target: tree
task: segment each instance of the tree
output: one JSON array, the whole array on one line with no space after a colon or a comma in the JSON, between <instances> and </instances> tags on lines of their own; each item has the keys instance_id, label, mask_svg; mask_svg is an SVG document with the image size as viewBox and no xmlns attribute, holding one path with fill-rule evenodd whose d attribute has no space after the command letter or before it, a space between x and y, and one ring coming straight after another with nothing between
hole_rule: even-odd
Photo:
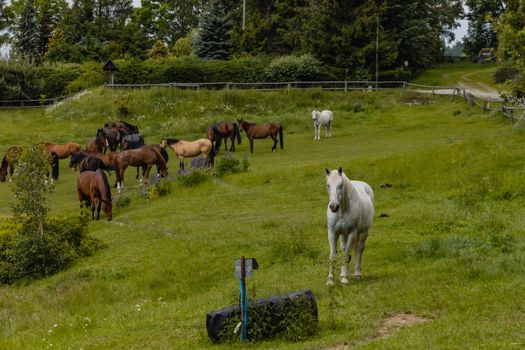
<instances>
[{"instance_id":1,"label":"tree","mask_svg":"<svg viewBox=\"0 0 525 350\"><path fill-rule=\"evenodd\" d=\"M498 49L498 55L502 58L511 58L514 66L518 70L520 77L511 86L513 95L521 101L525 100L525 80L522 78L525 77L525 44L525 31L522 29L525 28L525 0L509 0L505 2L506 8L503 14L501 15L500 20L496 27L497 36L499 44Z\"/></svg>"},{"instance_id":2,"label":"tree","mask_svg":"<svg viewBox=\"0 0 525 350\"><path fill-rule=\"evenodd\" d=\"M30 62L40 63L41 58L38 31L34 31L38 26L34 0L25 0L24 4L21 11L20 16L17 22L14 47L16 52L22 57Z\"/></svg>"},{"instance_id":3,"label":"tree","mask_svg":"<svg viewBox=\"0 0 525 350\"><path fill-rule=\"evenodd\" d=\"M467 55L473 56L477 56L482 48L497 47L497 36L494 27L494 21L504 12L504 6L502 0L467 0L466 4L469 8L469 12L465 15L469 22L468 32L464 42L464 50Z\"/></svg>"},{"instance_id":4,"label":"tree","mask_svg":"<svg viewBox=\"0 0 525 350\"><path fill-rule=\"evenodd\" d=\"M33 142L26 146L17 160L11 188L13 195L13 201L12 205L13 215L16 222L22 223L24 230L28 232L36 232L42 237L44 233L44 225L47 213L49 209L47 203L47 195L53 187L53 182L48 180L48 171L50 164L50 157L41 144Z\"/></svg>"},{"instance_id":5,"label":"tree","mask_svg":"<svg viewBox=\"0 0 525 350\"><path fill-rule=\"evenodd\" d=\"M158 39L159 40L156 40L154 45L151 49L149 55L150 58L157 58L164 57L168 55L168 51L166 46L162 40Z\"/></svg>"},{"instance_id":6,"label":"tree","mask_svg":"<svg viewBox=\"0 0 525 350\"><path fill-rule=\"evenodd\" d=\"M231 54L231 47L229 31L230 27L225 7L220 1L216 0L211 2L199 26L199 32L195 42L196 52L199 57L205 59L220 59L224 60L229 58Z\"/></svg>"},{"instance_id":7,"label":"tree","mask_svg":"<svg viewBox=\"0 0 525 350\"><path fill-rule=\"evenodd\" d=\"M10 19L12 18L10 9L6 5L6 4L5 0L0 0L0 46L1 46L9 41L9 35L7 31L9 27L10 23Z\"/></svg>"}]
</instances>

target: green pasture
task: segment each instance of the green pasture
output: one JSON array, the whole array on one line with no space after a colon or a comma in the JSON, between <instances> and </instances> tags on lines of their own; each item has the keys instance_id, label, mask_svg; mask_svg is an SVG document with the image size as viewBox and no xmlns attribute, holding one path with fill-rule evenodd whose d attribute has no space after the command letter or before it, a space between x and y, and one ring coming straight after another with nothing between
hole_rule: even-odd
<instances>
[{"instance_id":1,"label":"green pasture","mask_svg":"<svg viewBox=\"0 0 525 350\"><path fill-rule=\"evenodd\" d=\"M415 79L412 83L439 86L461 86L477 90L484 92L488 92L494 90L503 90L503 85L494 83L494 75L497 70L503 66L502 64L486 64L464 63L456 63L452 64L448 63L439 65L435 68L427 70Z\"/></svg>"},{"instance_id":2,"label":"green pasture","mask_svg":"<svg viewBox=\"0 0 525 350\"><path fill-rule=\"evenodd\" d=\"M403 92L354 93L311 91L271 92L151 90L121 91L99 89L49 110L0 110L0 152L31 139L59 142L76 140L82 144L107 120L121 118L139 125L148 143L157 143L162 136L190 139L204 136L205 127L216 121L241 117L258 122L273 120L284 124L284 149L271 154L271 140L256 140L254 155L248 155L249 171L210 180L189 189L176 182L170 195L148 199L142 196L132 168L126 175L126 195L132 199L128 207L114 207L113 221L92 222L90 232L108 246L65 271L44 279L0 287L0 349L293 349L344 348L344 343L356 349L515 349L525 347L525 215L525 134L499 114L486 114L450 97L425 97L422 104L407 103ZM205 329L205 313L234 303L238 295L238 282L234 276L234 260L242 255L257 258L260 268L248 282L249 295L256 298L305 289L313 290L319 307L319 328L315 335L299 343L276 339L253 344L211 344ZM325 286L328 264L324 170L341 166L351 179L367 181L375 191L376 214L363 259L363 279L332 290ZM60 178L50 199L52 215L75 215L79 209L76 193L76 174L61 160ZM314 141L310 110L332 108L335 120L333 138ZM385 319L402 314L414 314L427 321L383 333ZM0 215L10 216L10 194L8 183L0 183ZM169 177L176 175L179 166L170 150ZM236 156L241 158L250 150L245 134Z\"/></svg>"}]
</instances>

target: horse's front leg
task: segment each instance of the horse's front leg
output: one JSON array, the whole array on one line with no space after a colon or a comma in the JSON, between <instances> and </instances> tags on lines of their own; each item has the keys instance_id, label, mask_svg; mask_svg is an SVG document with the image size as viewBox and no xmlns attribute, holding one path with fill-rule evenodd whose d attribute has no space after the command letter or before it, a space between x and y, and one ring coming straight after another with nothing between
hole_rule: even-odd
<instances>
[{"instance_id":1,"label":"horse's front leg","mask_svg":"<svg viewBox=\"0 0 525 350\"><path fill-rule=\"evenodd\" d=\"M334 284L333 281L333 271L337 256L337 244L338 236L335 229L329 223L328 230L328 238L330 250L329 263L329 269L328 276L326 284L327 286L331 286Z\"/></svg>"},{"instance_id":2,"label":"horse's front leg","mask_svg":"<svg viewBox=\"0 0 525 350\"><path fill-rule=\"evenodd\" d=\"M348 277L348 266L351 259L351 252L352 240L354 236L353 234L347 235L349 234L343 234L341 237L341 249L343 257L343 263L341 269L340 280L342 284L349 284Z\"/></svg>"},{"instance_id":3,"label":"horse's front leg","mask_svg":"<svg viewBox=\"0 0 525 350\"><path fill-rule=\"evenodd\" d=\"M272 148L272 152L276 152L278 140L277 141L277 137L274 137L272 134L272 138L274 142L274 144Z\"/></svg>"},{"instance_id":4,"label":"horse's front leg","mask_svg":"<svg viewBox=\"0 0 525 350\"><path fill-rule=\"evenodd\" d=\"M253 144L254 140L253 137L250 137L249 139L250 145L250 149L252 155L253 153Z\"/></svg>"},{"instance_id":5,"label":"horse's front leg","mask_svg":"<svg viewBox=\"0 0 525 350\"><path fill-rule=\"evenodd\" d=\"M228 151L227 146L227 137L224 137L225 151Z\"/></svg>"},{"instance_id":6,"label":"horse's front leg","mask_svg":"<svg viewBox=\"0 0 525 350\"><path fill-rule=\"evenodd\" d=\"M183 172L184 170L184 157L179 157L179 162L180 172Z\"/></svg>"},{"instance_id":7,"label":"horse's front leg","mask_svg":"<svg viewBox=\"0 0 525 350\"><path fill-rule=\"evenodd\" d=\"M356 239L358 239L357 243L356 254L356 261L354 277L356 279L361 279L361 267L362 255L364 251L365 247L365 243L368 236L368 229L367 229L360 233Z\"/></svg>"},{"instance_id":8,"label":"horse's front leg","mask_svg":"<svg viewBox=\"0 0 525 350\"><path fill-rule=\"evenodd\" d=\"M146 181L148 181L150 172L153 165L153 164L153 163L146 166L145 167L144 179L146 179Z\"/></svg>"},{"instance_id":9,"label":"horse's front leg","mask_svg":"<svg viewBox=\"0 0 525 350\"><path fill-rule=\"evenodd\" d=\"M233 137L229 140L231 140L230 152L235 152L235 138Z\"/></svg>"}]
</instances>

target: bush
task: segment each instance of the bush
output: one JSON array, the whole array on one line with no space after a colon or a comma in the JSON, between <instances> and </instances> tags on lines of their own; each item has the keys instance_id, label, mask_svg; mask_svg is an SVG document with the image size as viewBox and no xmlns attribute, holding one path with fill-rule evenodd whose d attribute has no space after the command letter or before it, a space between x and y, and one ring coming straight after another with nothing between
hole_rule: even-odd
<instances>
[{"instance_id":1,"label":"bush","mask_svg":"<svg viewBox=\"0 0 525 350\"><path fill-rule=\"evenodd\" d=\"M40 88L40 95L46 98L51 98L61 96L67 94L67 85L81 76L81 69L79 65L56 65L54 66L44 66L37 69L39 79L41 83Z\"/></svg>"},{"instance_id":2,"label":"bush","mask_svg":"<svg viewBox=\"0 0 525 350\"><path fill-rule=\"evenodd\" d=\"M85 215L77 218L51 218L44 224L44 234L42 235L35 231L29 231L27 226L20 228L16 232L0 234L0 283L10 284L22 278L37 278L50 275L66 268L78 257L90 255L94 251L103 247L102 243L88 235L87 229L89 217Z\"/></svg>"},{"instance_id":3,"label":"bush","mask_svg":"<svg viewBox=\"0 0 525 350\"><path fill-rule=\"evenodd\" d=\"M153 183L149 186L148 190L149 196L151 198L162 197L167 195L171 193L173 185L172 181L167 178L158 179L157 183Z\"/></svg>"},{"instance_id":4,"label":"bush","mask_svg":"<svg viewBox=\"0 0 525 350\"><path fill-rule=\"evenodd\" d=\"M307 54L300 56L282 56L274 59L265 70L267 81L272 82L308 81L317 81L322 80L326 77L327 73L323 70L321 62L311 55Z\"/></svg>"},{"instance_id":5,"label":"bush","mask_svg":"<svg viewBox=\"0 0 525 350\"><path fill-rule=\"evenodd\" d=\"M195 170L189 171L189 172L183 175L178 176L177 178L177 182L181 184L184 187L193 187L198 185L207 181L209 177L209 170L203 169L197 169Z\"/></svg>"},{"instance_id":6,"label":"bush","mask_svg":"<svg viewBox=\"0 0 525 350\"><path fill-rule=\"evenodd\" d=\"M234 174L243 171L247 171L249 166L248 162L247 157L244 158L242 163L229 152L222 157L217 160L215 167L215 175L218 177L222 177L229 173Z\"/></svg>"},{"instance_id":7,"label":"bush","mask_svg":"<svg viewBox=\"0 0 525 350\"><path fill-rule=\"evenodd\" d=\"M519 76L519 72L518 71L515 67L511 66L504 66L496 71L494 75L494 81L497 83L505 83L506 81L510 81L514 80Z\"/></svg>"}]
</instances>

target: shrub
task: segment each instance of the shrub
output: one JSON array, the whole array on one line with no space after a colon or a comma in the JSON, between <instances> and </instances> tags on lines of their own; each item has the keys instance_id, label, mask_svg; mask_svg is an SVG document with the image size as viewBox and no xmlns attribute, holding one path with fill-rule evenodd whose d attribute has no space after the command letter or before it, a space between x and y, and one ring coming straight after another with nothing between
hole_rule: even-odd
<instances>
[{"instance_id":1,"label":"shrub","mask_svg":"<svg viewBox=\"0 0 525 350\"><path fill-rule=\"evenodd\" d=\"M173 182L167 178L162 178L164 179L159 179L156 183L152 183L149 187L148 190L150 199L151 198L162 197L167 195L171 193L172 192Z\"/></svg>"},{"instance_id":2,"label":"shrub","mask_svg":"<svg viewBox=\"0 0 525 350\"><path fill-rule=\"evenodd\" d=\"M78 257L90 255L94 251L104 246L101 242L89 236L87 228L89 219L88 215L74 218L51 218L44 224L44 234L40 235L37 231L33 231L27 226L21 228L16 232L0 235L0 283L10 284L22 278L37 278L46 276L66 268Z\"/></svg>"},{"instance_id":3,"label":"shrub","mask_svg":"<svg viewBox=\"0 0 525 350\"><path fill-rule=\"evenodd\" d=\"M94 62L88 62L80 66L80 72L78 76L74 79L68 82L65 91L67 94L76 93L86 89L95 87L104 84L107 80L107 75L102 69L102 64Z\"/></svg>"},{"instance_id":4,"label":"shrub","mask_svg":"<svg viewBox=\"0 0 525 350\"><path fill-rule=\"evenodd\" d=\"M265 70L267 81L272 82L306 81L315 81L322 80L327 75L323 70L321 62L311 55L306 54L301 56L282 56L274 59Z\"/></svg>"},{"instance_id":5,"label":"shrub","mask_svg":"<svg viewBox=\"0 0 525 350\"><path fill-rule=\"evenodd\" d=\"M189 171L189 172L183 175L178 176L177 178L177 182L181 184L184 187L193 187L198 185L207 181L209 177L209 170L203 169L197 169L195 170Z\"/></svg>"},{"instance_id":6,"label":"shrub","mask_svg":"<svg viewBox=\"0 0 525 350\"><path fill-rule=\"evenodd\" d=\"M515 67L511 66L504 66L496 71L493 78L496 83L505 83L506 81L510 81L514 80L519 76L519 72L518 71Z\"/></svg>"},{"instance_id":7,"label":"shrub","mask_svg":"<svg viewBox=\"0 0 525 350\"><path fill-rule=\"evenodd\" d=\"M248 168L247 162L241 166L241 162L230 153L228 151L224 156L219 158L216 163L215 168L215 175L218 177L222 177L229 173L234 174L232 173L237 173L243 170L246 171L244 167Z\"/></svg>"},{"instance_id":8,"label":"shrub","mask_svg":"<svg viewBox=\"0 0 525 350\"><path fill-rule=\"evenodd\" d=\"M39 67L37 70L40 82L40 95L50 98L61 96L67 94L67 86L73 81L79 78L82 73L81 67L78 65L50 65Z\"/></svg>"}]
</instances>

